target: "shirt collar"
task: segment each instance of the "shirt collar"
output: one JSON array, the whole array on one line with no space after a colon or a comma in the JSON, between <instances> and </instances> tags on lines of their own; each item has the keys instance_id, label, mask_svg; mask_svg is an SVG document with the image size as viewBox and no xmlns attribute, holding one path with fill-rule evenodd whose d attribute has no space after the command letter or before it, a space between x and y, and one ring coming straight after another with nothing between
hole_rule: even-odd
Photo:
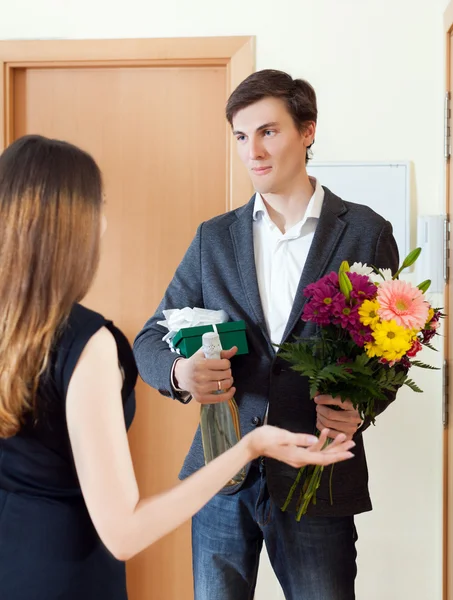
<instances>
[{"instance_id":1,"label":"shirt collar","mask_svg":"<svg viewBox=\"0 0 453 600\"><path fill-rule=\"evenodd\" d=\"M310 200L303 218L298 224L294 225L294 228L298 227L302 227L308 218L312 218L319 219L320 217L321 211L325 193L323 188L317 179L310 177L309 178L314 188L314 192ZM261 216L265 218L265 220L272 222L270 218L264 201L260 193L256 192L255 194L253 214L253 220L255 221Z\"/></svg>"}]
</instances>

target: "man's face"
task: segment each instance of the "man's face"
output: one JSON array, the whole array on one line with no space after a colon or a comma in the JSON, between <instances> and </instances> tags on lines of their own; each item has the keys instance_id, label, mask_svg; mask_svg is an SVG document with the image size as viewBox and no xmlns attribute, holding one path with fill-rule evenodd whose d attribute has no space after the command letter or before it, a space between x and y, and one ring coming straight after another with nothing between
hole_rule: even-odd
<instances>
[{"instance_id":1,"label":"man's face","mask_svg":"<svg viewBox=\"0 0 453 600\"><path fill-rule=\"evenodd\" d=\"M253 184L256 191L263 194L286 194L291 193L300 178L306 174L305 163L307 147L313 142L315 133L315 123L309 122L302 132L298 131L283 101L277 98L268 97L253 104L237 112L233 119L233 133L237 141L237 146L239 155L249 172Z\"/></svg>"}]
</instances>

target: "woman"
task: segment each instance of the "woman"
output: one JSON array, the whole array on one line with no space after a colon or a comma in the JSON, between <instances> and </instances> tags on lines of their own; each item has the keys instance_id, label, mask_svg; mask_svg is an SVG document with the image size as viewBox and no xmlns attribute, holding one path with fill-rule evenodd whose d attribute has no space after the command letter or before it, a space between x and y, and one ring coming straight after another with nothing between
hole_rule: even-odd
<instances>
[{"instance_id":1,"label":"woman","mask_svg":"<svg viewBox=\"0 0 453 600\"><path fill-rule=\"evenodd\" d=\"M98 264L101 233L104 227L102 211L102 183L98 166L88 154L69 144L36 136L26 136L13 143L0 157L0 591L4 600L126 600L125 561L190 518L244 465L260 455L270 456L298 467L307 463L328 464L349 458L353 444L340 436L328 449L321 451L327 433L321 439L264 426L248 435L233 448L182 483L156 497L139 497L126 432L132 421L135 406L134 391L137 374L131 350L126 338L110 321L78 304L91 286Z\"/></svg>"}]
</instances>

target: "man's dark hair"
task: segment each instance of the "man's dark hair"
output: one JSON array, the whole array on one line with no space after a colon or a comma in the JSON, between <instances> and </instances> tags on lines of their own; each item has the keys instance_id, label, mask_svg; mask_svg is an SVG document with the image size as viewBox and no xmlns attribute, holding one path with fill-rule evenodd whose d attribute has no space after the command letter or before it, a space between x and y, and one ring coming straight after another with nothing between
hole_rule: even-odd
<instances>
[{"instance_id":1,"label":"man's dark hair","mask_svg":"<svg viewBox=\"0 0 453 600\"><path fill-rule=\"evenodd\" d=\"M254 73L249 76L233 91L228 100L226 108L226 117L231 126L237 112L265 98L272 97L280 99L284 102L289 113L297 129L302 133L307 122L317 122L317 103L315 90L307 81L300 79L293 79L289 74L278 70L266 69Z\"/></svg>"},{"instance_id":2,"label":"man's dark hair","mask_svg":"<svg viewBox=\"0 0 453 600\"><path fill-rule=\"evenodd\" d=\"M233 119L237 112L267 97L274 97L283 100L297 128L302 131L307 120L317 122L317 107L316 94L313 88L307 81L300 79L294 79L288 74L281 71L268 69L256 72L252 74L239 84L229 97L226 108L226 117L231 126Z\"/></svg>"}]
</instances>

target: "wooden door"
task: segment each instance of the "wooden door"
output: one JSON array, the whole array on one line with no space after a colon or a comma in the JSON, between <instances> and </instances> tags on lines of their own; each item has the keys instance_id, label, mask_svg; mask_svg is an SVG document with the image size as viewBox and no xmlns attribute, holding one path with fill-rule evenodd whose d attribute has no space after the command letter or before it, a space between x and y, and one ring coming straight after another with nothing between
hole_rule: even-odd
<instances>
[{"instance_id":1,"label":"wooden door","mask_svg":"<svg viewBox=\"0 0 453 600\"><path fill-rule=\"evenodd\" d=\"M251 189L230 158L229 134L224 117L225 101L232 87L253 68L253 54L250 40L246 38L229 38L221 40L158 40L90 42L17 42L0 45L0 56L5 62L5 144L27 133L37 133L75 143L92 154L103 172L107 206L108 228L104 238L101 265L95 284L83 303L114 320L123 330L131 342L158 304L199 223L230 208L235 193L240 204L248 200ZM139 381L137 415L129 436L141 495L155 494L175 484L180 466L192 439L199 417L197 405L184 406L165 398ZM189 600L192 596L190 528L187 524L128 563L128 587L131 600ZM26 63L32 56L35 63Z\"/></svg>"}]
</instances>

